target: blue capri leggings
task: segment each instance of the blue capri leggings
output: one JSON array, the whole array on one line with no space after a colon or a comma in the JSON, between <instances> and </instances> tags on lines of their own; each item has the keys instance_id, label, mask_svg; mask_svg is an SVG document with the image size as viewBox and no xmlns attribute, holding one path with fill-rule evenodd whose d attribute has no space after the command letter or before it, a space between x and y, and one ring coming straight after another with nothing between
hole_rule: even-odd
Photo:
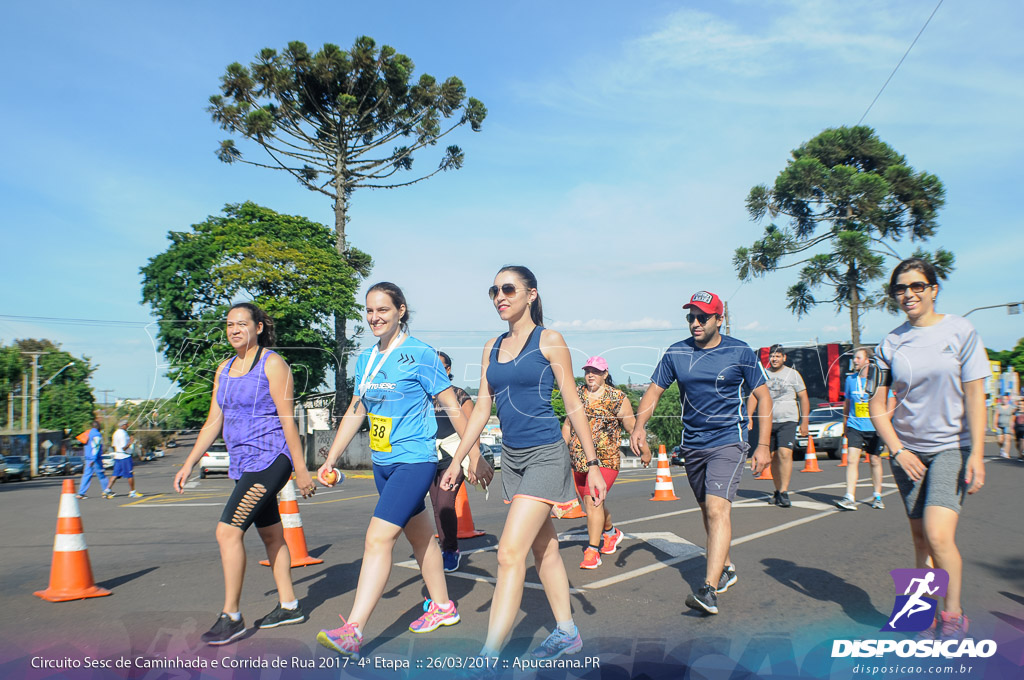
<instances>
[{"instance_id":1,"label":"blue capri leggings","mask_svg":"<svg viewBox=\"0 0 1024 680\"><path fill-rule=\"evenodd\" d=\"M411 518L425 510L425 498L436 474L437 468L436 461L423 463L401 463L389 465L373 464L374 480L380 497L373 514L376 517L403 528Z\"/></svg>"}]
</instances>

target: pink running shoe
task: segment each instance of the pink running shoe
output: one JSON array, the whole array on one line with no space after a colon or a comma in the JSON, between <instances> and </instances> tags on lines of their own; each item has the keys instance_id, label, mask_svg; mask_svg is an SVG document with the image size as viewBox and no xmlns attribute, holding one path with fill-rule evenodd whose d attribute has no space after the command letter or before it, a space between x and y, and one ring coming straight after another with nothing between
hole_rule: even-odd
<instances>
[{"instance_id":1,"label":"pink running shoe","mask_svg":"<svg viewBox=\"0 0 1024 680\"><path fill-rule=\"evenodd\" d=\"M623 532L617 528L615 528L613 533L610 534L606 533L603 534L603 543L600 549L601 554L614 554L616 551L618 546L624 538Z\"/></svg>"},{"instance_id":2,"label":"pink running shoe","mask_svg":"<svg viewBox=\"0 0 1024 680\"><path fill-rule=\"evenodd\" d=\"M409 625L409 630L414 633L427 633L435 630L441 626L450 626L459 623L461 619L457 611L454 601L450 601L447 608L442 608L429 598L424 605L425 613Z\"/></svg>"},{"instance_id":3,"label":"pink running shoe","mask_svg":"<svg viewBox=\"0 0 1024 680\"><path fill-rule=\"evenodd\" d=\"M941 614L941 638L944 640L963 640L968 632L969 624L968 617L963 614L957 615L944 611Z\"/></svg>"},{"instance_id":4,"label":"pink running shoe","mask_svg":"<svg viewBox=\"0 0 1024 680\"><path fill-rule=\"evenodd\" d=\"M330 630L321 630L317 636L317 641L322 645L354 660L360 660L360 648L362 636L357 629L358 624L353 622L345 622L344 617L338 616L343 620L344 626Z\"/></svg>"}]
</instances>

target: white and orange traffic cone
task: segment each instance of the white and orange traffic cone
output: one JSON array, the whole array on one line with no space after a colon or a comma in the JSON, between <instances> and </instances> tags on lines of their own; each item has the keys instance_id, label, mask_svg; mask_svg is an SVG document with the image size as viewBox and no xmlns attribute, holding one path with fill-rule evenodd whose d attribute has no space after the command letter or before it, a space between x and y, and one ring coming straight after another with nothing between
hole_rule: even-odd
<instances>
[{"instance_id":1,"label":"white and orange traffic cone","mask_svg":"<svg viewBox=\"0 0 1024 680\"><path fill-rule=\"evenodd\" d=\"M484 531L476 529L472 515L465 483L461 485L456 497L455 507L457 518L457 539L467 539L485 535Z\"/></svg>"},{"instance_id":2,"label":"white and orange traffic cone","mask_svg":"<svg viewBox=\"0 0 1024 680\"><path fill-rule=\"evenodd\" d=\"M842 441L841 457L841 461L836 467L846 467L849 465L848 456L848 441L845 436Z\"/></svg>"},{"instance_id":3,"label":"white and orange traffic cone","mask_svg":"<svg viewBox=\"0 0 1024 680\"><path fill-rule=\"evenodd\" d=\"M769 462L763 469L760 475L754 477L755 480L774 480L771 470L772 457L770 457Z\"/></svg>"},{"instance_id":4,"label":"white and orange traffic cone","mask_svg":"<svg viewBox=\"0 0 1024 680\"><path fill-rule=\"evenodd\" d=\"M279 509L282 522L284 535L291 557L291 568L324 563L323 560L311 557L308 552L293 479L289 479L285 486L278 495ZM262 560L258 563L264 566L269 566L269 560Z\"/></svg>"},{"instance_id":5,"label":"white and orange traffic cone","mask_svg":"<svg viewBox=\"0 0 1024 680\"><path fill-rule=\"evenodd\" d=\"M73 479L66 479L63 483L59 507L49 585L46 590L34 592L36 596L51 602L59 602L112 595L110 591L95 585L84 537L82 521Z\"/></svg>"},{"instance_id":6,"label":"white and orange traffic cone","mask_svg":"<svg viewBox=\"0 0 1024 680\"><path fill-rule=\"evenodd\" d=\"M807 450L805 454L805 465L801 472L822 472L818 464L816 454L814 442L812 437L808 436Z\"/></svg>"},{"instance_id":7,"label":"white and orange traffic cone","mask_svg":"<svg viewBox=\"0 0 1024 680\"><path fill-rule=\"evenodd\" d=\"M674 488L671 476L671 471L665 445L659 445L658 462L656 476L655 492L650 501L671 501L680 499L674 493Z\"/></svg>"}]
</instances>

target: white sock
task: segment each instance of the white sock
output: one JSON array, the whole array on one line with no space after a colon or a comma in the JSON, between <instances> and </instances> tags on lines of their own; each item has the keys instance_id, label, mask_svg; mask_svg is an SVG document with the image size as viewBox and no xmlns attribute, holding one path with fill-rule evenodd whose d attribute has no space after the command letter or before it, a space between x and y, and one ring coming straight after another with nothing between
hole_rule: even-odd
<instances>
[{"instance_id":1,"label":"white sock","mask_svg":"<svg viewBox=\"0 0 1024 680\"><path fill-rule=\"evenodd\" d=\"M565 633L570 635L574 635L578 632L575 624L572 618L567 621L563 622L557 622L557 628Z\"/></svg>"},{"instance_id":2,"label":"white sock","mask_svg":"<svg viewBox=\"0 0 1024 680\"><path fill-rule=\"evenodd\" d=\"M856 499L855 498L852 494L848 493L843 497L847 500L852 502Z\"/></svg>"},{"instance_id":3,"label":"white sock","mask_svg":"<svg viewBox=\"0 0 1024 680\"><path fill-rule=\"evenodd\" d=\"M241 616L240 612L225 612L229 617L232 621L236 622L241 620Z\"/></svg>"},{"instance_id":4,"label":"white sock","mask_svg":"<svg viewBox=\"0 0 1024 680\"><path fill-rule=\"evenodd\" d=\"M285 609L292 610L296 609L298 606L298 599L287 602L281 602L281 607Z\"/></svg>"}]
</instances>

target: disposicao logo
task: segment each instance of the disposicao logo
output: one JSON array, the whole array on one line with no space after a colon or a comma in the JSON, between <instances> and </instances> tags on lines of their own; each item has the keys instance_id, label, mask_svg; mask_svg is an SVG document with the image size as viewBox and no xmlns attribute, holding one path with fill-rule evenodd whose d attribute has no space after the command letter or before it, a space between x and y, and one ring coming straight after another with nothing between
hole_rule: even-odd
<instances>
[{"instance_id":1,"label":"disposicao logo","mask_svg":"<svg viewBox=\"0 0 1024 680\"><path fill-rule=\"evenodd\" d=\"M912 632L923 631L930 627L935 619L938 606L938 598L946 595L949 578L946 570L936 569L894 569L890 573L895 584L897 594L891 615L887 623L881 630Z\"/></svg>"},{"instance_id":2,"label":"disposicao logo","mask_svg":"<svg viewBox=\"0 0 1024 680\"><path fill-rule=\"evenodd\" d=\"M941 569L897 569L889 572L894 582L896 595L892 611L882 631L917 632L927 630L935 620L938 607L938 598L946 596L949 580L948 573ZM937 637L932 639L878 640L834 640L831 657L879 657L892 652L901 657L939 657L950 658L959 657L984 658L993 656L997 650L997 644L991 640L976 641L970 638L962 640Z\"/></svg>"}]
</instances>

